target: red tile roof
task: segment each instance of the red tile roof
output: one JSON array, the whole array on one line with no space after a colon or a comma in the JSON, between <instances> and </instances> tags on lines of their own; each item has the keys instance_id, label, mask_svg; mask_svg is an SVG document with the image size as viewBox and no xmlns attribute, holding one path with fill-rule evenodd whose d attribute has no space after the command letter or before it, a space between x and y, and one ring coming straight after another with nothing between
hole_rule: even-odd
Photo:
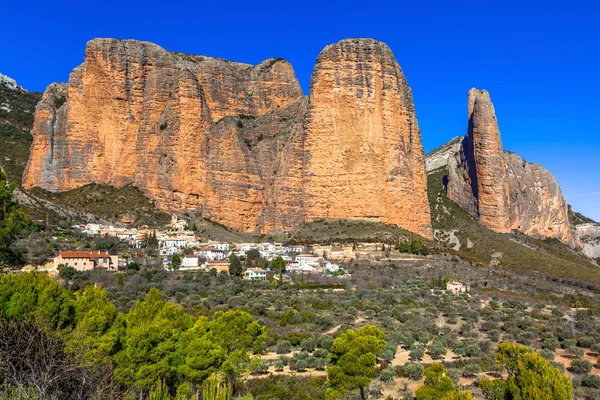
<instances>
[{"instance_id":1,"label":"red tile roof","mask_svg":"<svg viewBox=\"0 0 600 400\"><path fill-rule=\"evenodd\" d=\"M111 256L108 253L104 252L94 252L72 251L61 251L59 255L63 258L86 258L92 260L95 258L107 258Z\"/></svg>"}]
</instances>

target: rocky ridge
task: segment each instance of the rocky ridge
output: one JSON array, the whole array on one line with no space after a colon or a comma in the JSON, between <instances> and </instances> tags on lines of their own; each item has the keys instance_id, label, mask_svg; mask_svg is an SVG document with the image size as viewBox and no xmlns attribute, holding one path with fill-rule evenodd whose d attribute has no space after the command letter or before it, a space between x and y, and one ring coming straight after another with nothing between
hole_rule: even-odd
<instances>
[{"instance_id":1,"label":"rocky ridge","mask_svg":"<svg viewBox=\"0 0 600 400\"><path fill-rule=\"evenodd\" d=\"M460 150L447 158L447 180L446 185L448 197L480 222L494 231L506 233L515 230L536 238L554 238L574 248L580 245L579 238L569 219L568 205L553 175L541 166L527 162L517 155L503 150L495 112L488 93L477 89L469 91L468 110L469 121L467 134L460 144Z\"/></svg>"},{"instance_id":2,"label":"rocky ridge","mask_svg":"<svg viewBox=\"0 0 600 400\"><path fill-rule=\"evenodd\" d=\"M350 39L328 46L317 59L309 97L304 97L291 65L283 59L269 59L255 66L207 57L171 53L152 43L97 38L87 43L84 63L72 71L68 84L50 84L36 110L31 154L23 179L24 188L38 187L51 191L65 191L93 183L117 186L132 185L138 187L162 208L171 211L201 211L204 217L238 230L263 233L284 230L300 223L320 219L363 219L394 224L427 237L432 237L426 193L424 157L410 89L390 49L382 43L368 39Z\"/></svg>"}]
</instances>

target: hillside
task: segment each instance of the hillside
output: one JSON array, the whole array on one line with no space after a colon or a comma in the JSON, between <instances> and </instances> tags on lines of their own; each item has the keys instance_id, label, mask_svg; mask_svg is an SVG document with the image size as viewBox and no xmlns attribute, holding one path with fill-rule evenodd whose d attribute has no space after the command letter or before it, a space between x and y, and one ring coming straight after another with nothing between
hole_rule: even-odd
<instances>
[{"instance_id":1,"label":"hillside","mask_svg":"<svg viewBox=\"0 0 600 400\"><path fill-rule=\"evenodd\" d=\"M441 242L445 242L458 255L475 263L483 265L495 265L499 268L504 268L517 271L531 270L570 280L590 282L600 285L600 269L587 258L572 250L567 246L554 239L538 240L519 233L505 234L494 232L482 225L469 215L455 203L448 199L443 183L446 172L445 168L441 168L428 174L428 193L432 216L432 223L436 238Z\"/></svg>"},{"instance_id":2,"label":"hillside","mask_svg":"<svg viewBox=\"0 0 600 400\"><path fill-rule=\"evenodd\" d=\"M32 137L30 133L34 119L35 108L42 94L38 92L28 92L16 84L12 79L0 74L0 165L4 170L10 180L20 184L24 170L28 160Z\"/></svg>"}]
</instances>

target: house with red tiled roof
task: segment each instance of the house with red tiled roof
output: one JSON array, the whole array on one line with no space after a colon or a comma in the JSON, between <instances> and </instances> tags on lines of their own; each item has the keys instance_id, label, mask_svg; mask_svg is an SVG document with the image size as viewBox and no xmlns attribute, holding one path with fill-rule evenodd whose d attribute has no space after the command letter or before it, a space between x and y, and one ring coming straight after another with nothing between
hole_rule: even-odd
<instances>
[{"instance_id":1,"label":"house with red tiled roof","mask_svg":"<svg viewBox=\"0 0 600 400\"><path fill-rule=\"evenodd\" d=\"M58 256L54 258L54 268L57 269L59 265L63 265L68 266L80 271L91 270L95 268L102 268L113 271L116 271L118 267L118 256L108 254L107 252L95 251L61 251Z\"/></svg>"}]
</instances>

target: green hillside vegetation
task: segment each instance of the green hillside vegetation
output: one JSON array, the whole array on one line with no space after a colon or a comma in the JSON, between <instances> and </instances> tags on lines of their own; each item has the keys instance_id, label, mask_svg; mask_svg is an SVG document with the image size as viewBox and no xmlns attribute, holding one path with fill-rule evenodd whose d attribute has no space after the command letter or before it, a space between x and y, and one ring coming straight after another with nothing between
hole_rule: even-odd
<instances>
[{"instance_id":1,"label":"green hillside vegetation","mask_svg":"<svg viewBox=\"0 0 600 400\"><path fill-rule=\"evenodd\" d=\"M41 93L15 90L0 83L0 165L5 171L10 181L16 182L20 184L22 175L27 163L32 139L30 132L33 122L35 108L37 103L41 98Z\"/></svg>"},{"instance_id":2,"label":"green hillside vegetation","mask_svg":"<svg viewBox=\"0 0 600 400\"><path fill-rule=\"evenodd\" d=\"M137 226L141 225L160 226L167 224L170 220L170 216L156 208L151 200L146 197L138 188L131 186L116 188L108 185L91 184L65 192L53 193L36 188L30 190L33 194L58 205L70 207L92 214L112 222L119 222L124 215L134 220L133 225Z\"/></svg>"},{"instance_id":3,"label":"green hillside vegetation","mask_svg":"<svg viewBox=\"0 0 600 400\"><path fill-rule=\"evenodd\" d=\"M443 184L443 178L446 172L444 168L428 175L428 193L432 216L432 228L446 231L454 230L462 245L460 250L455 252L459 256L482 265L490 265L493 253L501 253L498 267L519 271L530 270L548 274L552 276L600 284L600 270L586 258L554 239L544 240L538 240L519 233L511 234L504 234L493 232L476 221L456 204L447 198ZM467 238L475 245L471 248L466 248Z\"/></svg>"},{"instance_id":4,"label":"green hillside vegetation","mask_svg":"<svg viewBox=\"0 0 600 400\"><path fill-rule=\"evenodd\" d=\"M597 222L577 212L575 212L569 205L569 219L571 223L572 224L576 226L577 225L591 223L597 223Z\"/></svg>"},{"instance_id":5,"label":"green hillside vegetation","mask_svg":"<svg viewBox=\"0 0 600 400\"><path fill-rule=\"evenodd\" d=\"M284 234L270 235L265 238L269 239L271 238L280 241L287 241L291 243L306 243L351 242L383 242L391 244L395 243L399 240L410 240L419 236L397 226L378 222L351 220L318 220L312 222L300 224Z\"/></svg>"}]
</instances>

